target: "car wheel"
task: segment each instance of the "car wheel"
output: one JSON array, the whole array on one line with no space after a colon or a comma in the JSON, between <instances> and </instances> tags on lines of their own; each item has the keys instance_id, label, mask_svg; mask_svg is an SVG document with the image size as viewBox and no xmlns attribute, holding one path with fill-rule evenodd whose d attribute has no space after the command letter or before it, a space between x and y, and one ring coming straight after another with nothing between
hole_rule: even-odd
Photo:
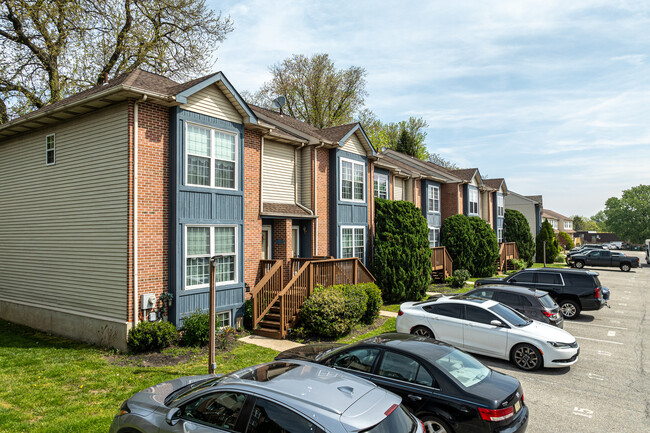
<instances>
[{"instance_id":1,"label":"car wheel","mask_svg":"<svg viewBox=\"0 0 650 433\"><path fill-rule=\"evenodd\" d=\"M424 429L426 433L453 433L453 431L449 425L446 422L439 418L434 416L423 416L421 419L424 425Z\"/></svg>"},{"instance_id":2,"label":"car wheel","mask_svg":"<svg viewBox=\"0 0 650 433\"><path fill-rule=\"evenodd\" d=\"M580 261L576 261L575 263L575 267L579 269L582 269L584 266L584 262Z\"/></svg>"},{"instance_id":3,"label":"car wheel","mask_svg":"<svg viewBox=\"0 0 650 433\"><path fill-rule=\"evenodd\" d=\"M536 348L529 344L520 344L513 349L512 356L512 361L520 368L524 370L531 371L539 369L543 364L543 360L541 352Z\"/></svg>"},{"instance_id":4,"label":"car wheel","mask_svg":"<svg viewBox=\"0 0 650 433\"><path fill-rule=\"evenodd\" d=\"M629 272L631 268L631 266L629 264L625 263L623 264L621 264L620 269L624 272Z\"/></svg>"},{"instance_id":5,"label":"car wheel","mask_svg":"<svg viewBox=\"0 0 650 433\"><path fill-rule=\"evenodd\" d=\"M411 334L430 338L434 338L434 335L432 331L426 327L422 326L418 326L414 328L413 328L411 332Z\"/></svg>"},{"instance_id":6,"label":"car wheel","mask_svg":"<svg viewBox=\"0 0 650 433\"><path fill-rule=\"evenodd\" d=\"M565 318L571 320L577 318L580 313L580 307L576 302L571 300L566 299L559 302L559 307L562 314Z\"/></svg>"}]
</instances>

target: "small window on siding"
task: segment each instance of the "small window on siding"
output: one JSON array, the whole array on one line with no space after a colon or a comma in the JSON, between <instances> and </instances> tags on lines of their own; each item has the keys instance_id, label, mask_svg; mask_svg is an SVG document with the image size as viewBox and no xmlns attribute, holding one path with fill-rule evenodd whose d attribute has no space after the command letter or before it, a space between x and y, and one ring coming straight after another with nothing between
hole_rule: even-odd
<instances>
[{"instance_id":1,"label":"small window on siding","mask_svg":"<svg viewBox=\"0 0 650 433\"><path fill-rule=\"evenodd\" d=\"M229 311L224 311L222 312L217 312L216 315L216 325L217 329L221 329L230 327L232 326L231 321L231 312Z\"/></svg>"},{"instance_id":2,"label":"small window on siding","mask_svg":"<svg viewBox=\"0 0 650 433\"><path fill-rule=\"evenodd\" d=\"M388 182L388 178L386 175L374 173L374 196L380 198L384 199L388 199L388 190L387 186Z\"/></svg>"},{"instance_id":3,"label":"small window on siding","mask_svg":"<svg viewBox=\"0 0 650 433\"><path fill-rule=\"evenodd\" d=\"M53 134L51 135L46 136L46 165L54 165L56 160L55 151L55 135Z\"/></svg>"}]
</instances>

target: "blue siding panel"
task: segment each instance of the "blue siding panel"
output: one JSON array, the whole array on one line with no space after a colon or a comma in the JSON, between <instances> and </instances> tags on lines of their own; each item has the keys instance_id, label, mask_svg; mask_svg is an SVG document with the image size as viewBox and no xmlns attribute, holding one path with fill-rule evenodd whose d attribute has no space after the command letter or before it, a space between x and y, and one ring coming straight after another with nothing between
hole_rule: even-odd
<instances>
[{"instance_id":1,"label":"blue siding panel","mask_svg":"<svg viewBox=\"0 0 650 433\"><path fill-rule=\"evenodd\" d=\"M204 192L200 192L180 191L178 196L179 204L179 219L200 220L208 220L212 219L212 194Z\"/></svg>"},{"instance_id":2,"label":"blue siding panel","mask_svg":"<svg viewBox=\"0 0 650 433\"><path fill-rule=\"evenodd\" d=\"M215 220L228 221L234 222L241 221L243 214L243 196L216 195L215 206L216 206L215 213Z\"/></svg>"}]
</instances>

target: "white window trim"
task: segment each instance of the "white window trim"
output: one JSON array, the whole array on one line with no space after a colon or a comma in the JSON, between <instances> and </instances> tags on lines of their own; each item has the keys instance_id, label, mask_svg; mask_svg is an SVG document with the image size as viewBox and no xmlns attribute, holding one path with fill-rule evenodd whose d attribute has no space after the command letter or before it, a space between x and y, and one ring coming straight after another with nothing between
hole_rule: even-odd
<instances>
[{"instance_id":1,"label":"white window trim","mask_svg":"<svg viewBox=\"0 0 650 433\"><path fill-rule=\"evenodd\" d=\"M373 179L373 194L378 194L379 192L379 184L380 184L382 180L386 185L386 198L384 199L389 199L388 179L388 175L378 173L374 173L374 176L376 179ZM376 180L378 183L378 187L376 192L375 193L374 186L374 181ZM381 198L379 195L374 195L374 197L378 197Z\"/></svg>"},{"instance_id":2,"label":"white window trim","mask_svg":"<svg viewBox=\"0 0 650 433\"><path fill-rule=\"evenodd\" d=\"M479 192L477 189L469 188L468 191L468 215L475 216L476 216L480 215L479 196ZM473 203L476 203L476 207L477 211L476 212L472 212L471 208ZM474 192L476 195L476 201L472 201L472 196Z\"/></svg>"},{"instance_id":3,"label":"white window trim","mask_svg":"<svg viewBox=\"0 0 650 433\"><path fill-rule=\"evenodd\" d=\"M184 156L185 185L195 187L216 189L237 191L239 183L239 134L231 131L215 127L192 122L185 122ZM210 160L210 185L202 185L192 184L188 182L188 144L187 146L188 128L189 125L209 130L210 132L210 156L208 157ZM234 176L234 188L216 187L215 184L215 172L214 174L215 165L214 161L218 159L214 155L214 144L215 140L214 133L216 131L231 135L235 137L235 142L234 163L235 167ZM200 156L204 158L206 156Z\"/></svg>"},{"instance_id":4,"label":"white window trim","mask_svg":"<svg viewBox=\"0 0 650 433\"><path fill-rule=\"evenodd\" d=\"M354 229L362 229L364 237L363 239L364 257L359 259L365 264L365 258L367 254L366 226L347 226L340 226L339 232L340 238L340 242L339 257L343 257L342 249L343 251L342 233L343 229L352 229L353 244L352 249L353 247L353 258L358 257L354 254L356 253L356 248L354 244Z\"/></svg>"},{"instance_id":5,"label":"white window trim","mask_svg":"<svg viewBox=\"0 0 650 433\"><path fill-rule=\"evenodd\" d=\"M262 228L262 232L267 232L268 239L267 250L267 256L270 261L272 258L272 226L270 225L263 225Z\"/></svg>"},{"instance_id":6,"label":"white window trim","mask_svg":"<svg viewBox=\"0 0 650 433\"><path fill-rule=\"evenodd\" d=\"M217 323L219 323L218 319L220 314L227 314L228 316L228 325L224 326L218 326L217 329L222 329L232 327L232 317L231 310L225 310L223 311L219 311L215 313L215 317L217 321Z\"/></svg>"},{"instance_id":7,"label":"white window trim","mask_svg":"<svg viewBox=\"0 0 650 433\"><path fill-rule=\"evenodd\" d=\"M346 202L365 203L366 201L366 179L367 175L365 162L361 162L354 160L346 158L341 157L339 163L339 186L340 194L339 199ZM361 200L357 199L354 199L354 180L352 182L352 199L347 199L343 198L343 191L342 184L343 180L342 173L342 168L343 162L347 162L353 164L352 173L352 178L354 179L354 165L363 165L363 197Z\"/></svg>"},{"instance_id":8,"label":"white window trim","mask_svg":"<svg viewBox=\"0 0 650 433\"><path fill-rule=\"evenodd\" d=\"M564 221L564 229L567 230L571 230L572 228L572 222L570 221Z\"/></svg>"},{"instance_id":9,"label":"white window trim","mask_svg":"<svg viewBox=\"0 0 650 433\"><path fill-rule=\"evenodd\" d=\"M293 246L294 236L295 238L297 251L293 251L293 257L298 258L299 258L300 250L300 226L292 226L292 231L291 229L292 237L292 248L293 250Z\"/></svg>"},{"instance_id":10,"label":"white window trim","mask_svg":"<svg viewBox=\"0 0 650 433\"><path fill-rule=\"evenodd\" d=\"M45 140L46 153L45 164L47 166L51 166L56 164L56 138L55 134L47 134ZM48 152L50 151L47 146L48 146L48 139L49 137L53 137L53 142L54 146L51 150L54 156L54 160L52 163L48 163Z\"/></svg>"},{"instance_id":11,"label":"white window trim","mask_svg":"<svg viewBox=\"0 0 650 433\"><path fill-rule=\"evenodd\" d=\"M503 241L503 228L497 228L497 239L498 243L502 243Z\"/></svg>"},{"instance_id":12,"label":"white window trim","mask_svg":"<svg viewBox=\"0 0 650 433\"><path fill-rule=\"evenodd\" d=\"M239 248L238 241L239 231L237 225L219 224L215 225L205 224L190 224L184 226L184 237L183 244L184 249L182 279L184 290L193 290L205 288L209 288L209 283L207 284L190 286L186 286L187 258L188 257L187 250L187 229L190 227L210 227L210 257L214 257L214 231L212 228L221 227L230 227L234 228L235 239L235 250L234 255L235 259L234 280L219 282L215 282L215 287L236 284L239 280Z\"/></svg>"},{"instance_id":13,"label":"white window trim","mask_svg":"<svg viewBox=\"0 0 650 433\"><path fill-rule=\"evenodd\" d=\"M428 190L427 203L428 213L439 214L440 212L441 204L440 191L440 187L433 185L429 185ZM435 203L436 205L435 195L433 194L437 190L438 194L438 198L437 202L438 206L438 210L435 210ZM431 209L431 203L433 203L434 209Z\"/></svg>"},{"instance_id":14,"label":"white window trim","mask_svg":"<svg viewBox=\"0 0 650 433\"><path fill-rule=\"evenodd\" d=\"M504 217L504 213L505 209L504 204L504 197L501 195L497 195L497 216L500 217Z\"/></svg>"},{"instance_id":15,"label":"white window trim","mask_svg":"<svg viewBox=\"0 0 650 433\"><path fill-rule=\"evenodd\" d=\"M432 247L436 247L440 246L440 227L431 226L427 226L429 230L433 230L434 234L434 239L433 246L431 246L431 240L429 237L428 241L429 239L430 248Z\"/></svg>"}]
</instances>

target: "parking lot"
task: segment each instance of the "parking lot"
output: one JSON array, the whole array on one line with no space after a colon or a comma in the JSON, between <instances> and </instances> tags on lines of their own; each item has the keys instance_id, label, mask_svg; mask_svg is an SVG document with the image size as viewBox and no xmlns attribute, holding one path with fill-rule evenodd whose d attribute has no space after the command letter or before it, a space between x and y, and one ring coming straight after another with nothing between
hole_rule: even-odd
<instances>
[{"instance_id":1,"label":"parking lot","mask_svg":"<svg viewBox=\"0 0 650 433\"><path fill-rule=\"evenodd\" d=\"M585 312L576 321L565 321L565 329L576 337L581 349L579 361L570 368L556 369L544 369L531 373L522 371L509 364L491 358L479 357L485 364L497 370L517 377L523 385L525 400L529 407L531 415L528 428L528 433L543 433L555 431L576 433L597 431L632 432L650 431L650 302L650 267L645 265L626 273L616 268L592 268L600 273L600 281L611 290L610 308ZM641 253L627 252L642 257Z\"/></svg>"}]
</instances>

